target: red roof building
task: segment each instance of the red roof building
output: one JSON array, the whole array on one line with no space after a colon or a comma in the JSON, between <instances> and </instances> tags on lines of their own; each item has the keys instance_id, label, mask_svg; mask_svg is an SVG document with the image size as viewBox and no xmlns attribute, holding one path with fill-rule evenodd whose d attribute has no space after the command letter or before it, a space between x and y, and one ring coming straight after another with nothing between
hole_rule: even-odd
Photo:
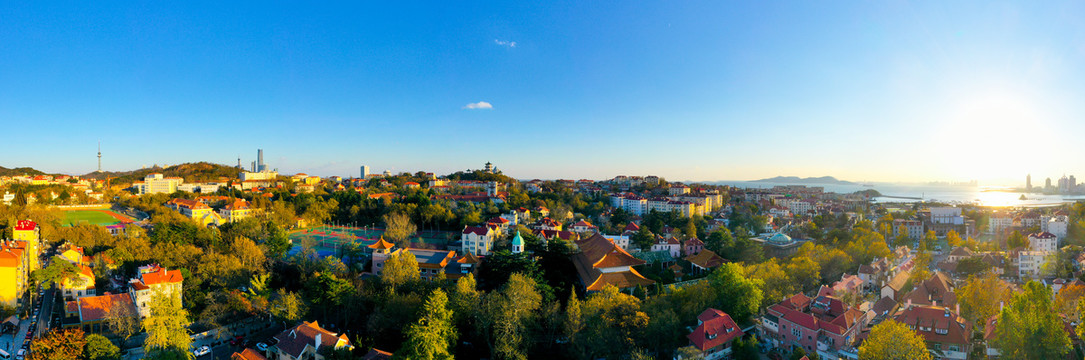
<instances>
[{"instance_id":1,"label":"red roof building","mask_svg":"<svg viewBox=\"0 0 1085 360\"><path fill-rule=\"evenodd\" d=\"M740 338L744 333L730 316L724 312L710 307L698 316L698 325L687 337L695 348L701 352L703 357L707 359L714 359L727 356L732 352L731 346L734 340Z\"/></svg>"},{"instance_id":2,"label":"red roof building","mask_svg":"<svg viewBox=\"0 0 1085 360\"><path fill-rule=\"evenodd\" d=\"M643 265L645 261L634 257L604 237L598 234L594 234L590 238L576 242L581 251L572 258L581 283L587 291L600 291L607 285L613 285L620 289L653 284L655 282L644 277L635 270L632 266Z\"/></svg>"}]
</instances>

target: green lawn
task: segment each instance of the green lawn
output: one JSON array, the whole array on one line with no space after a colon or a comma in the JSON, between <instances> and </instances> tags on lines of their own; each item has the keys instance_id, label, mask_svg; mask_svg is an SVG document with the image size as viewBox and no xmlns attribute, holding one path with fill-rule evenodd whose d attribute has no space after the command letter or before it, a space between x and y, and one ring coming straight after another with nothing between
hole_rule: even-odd
<instances>
[{"instance_id":1,"label":"green lawn","mask_svg":"<svg viewBox=\"0 0 1085 360\"><path fill-rule=\"evenodd\" d=\"M64 220L61 222L65 225L87 223L95 225L110 225L120 222L117 219L107 214L100 211L74 210L70 211L66 211Z\"/></svg>"}]
</instances>

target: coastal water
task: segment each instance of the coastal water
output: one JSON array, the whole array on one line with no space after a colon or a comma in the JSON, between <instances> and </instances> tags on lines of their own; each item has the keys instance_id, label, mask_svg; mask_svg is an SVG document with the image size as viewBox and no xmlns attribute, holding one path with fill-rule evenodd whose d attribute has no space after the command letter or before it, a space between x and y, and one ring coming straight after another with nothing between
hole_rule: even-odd
<instances>
[{"instance_id":1,"label":"coastal water","mask_svg":"<svg viewBox=\"0 0 1085 360\"><path fill-rule=\"evenodd\" d=\"M825 192L833 192L843 194L866 190L875 190L884 196L874 198L874 202L885 203L905 203L921 201L932 201L959 204L972 204L996 207L1037 207L1052 206L1079 201L1085 201L1085 195L1048 195L1036 193L1027 193L1019 192L1014 189L984 187L961 185L899 184L877 183L867 185L855 184L793 184L743 181L719 182L718 184L742 188L765 189L783 185L803 185L811 187L823 187ZM1021 199L1024 194L1025 200Z\"/></svg>"}]
</instances>

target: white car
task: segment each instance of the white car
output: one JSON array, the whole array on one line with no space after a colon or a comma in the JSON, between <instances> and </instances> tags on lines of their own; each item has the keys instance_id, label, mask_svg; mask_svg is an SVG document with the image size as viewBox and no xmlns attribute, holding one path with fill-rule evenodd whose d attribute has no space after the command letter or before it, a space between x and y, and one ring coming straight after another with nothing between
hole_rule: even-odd
<instances>
[{"instance_id":1,"label":"white car","mask_svg":"<svg viewBox=\"0 0 1085 360\"><path fill-rule=\"evenodd\" d=\"M199 357L205 355L210 354L211 350L209 346L205 345L200 347L195 350L193 350L193 355L194 353L195 357Z\"/></svg>"},{"instance_id":2,"label":"white car","mask_svg":"<svg viewBox=\"0 0 1085 360\"><path fill-rule=\"evenodd\" d=\"M265 343L261 342L256 344L256 348L261 351L267 351L268 347L269 346Z\"/></svg>"}]
</instances>

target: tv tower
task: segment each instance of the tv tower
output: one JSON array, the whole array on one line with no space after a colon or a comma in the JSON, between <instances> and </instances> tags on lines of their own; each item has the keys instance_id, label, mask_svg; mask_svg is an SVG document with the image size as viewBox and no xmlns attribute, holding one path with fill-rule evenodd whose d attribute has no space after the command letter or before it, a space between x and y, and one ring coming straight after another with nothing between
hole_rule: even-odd
<instances>
[{"instance_id":1,"label":"tv tower","mask_svg":"<svg viewBox=\"0 0 1085 360\"><path fill-rule=\"evenodd\" d=\"M100 149L100 140L98 143L98 150L97 154L98 162L98 168L97 172L102 172L101 167L101 157L102 155Z\"/></svg>"}]
</instances>

